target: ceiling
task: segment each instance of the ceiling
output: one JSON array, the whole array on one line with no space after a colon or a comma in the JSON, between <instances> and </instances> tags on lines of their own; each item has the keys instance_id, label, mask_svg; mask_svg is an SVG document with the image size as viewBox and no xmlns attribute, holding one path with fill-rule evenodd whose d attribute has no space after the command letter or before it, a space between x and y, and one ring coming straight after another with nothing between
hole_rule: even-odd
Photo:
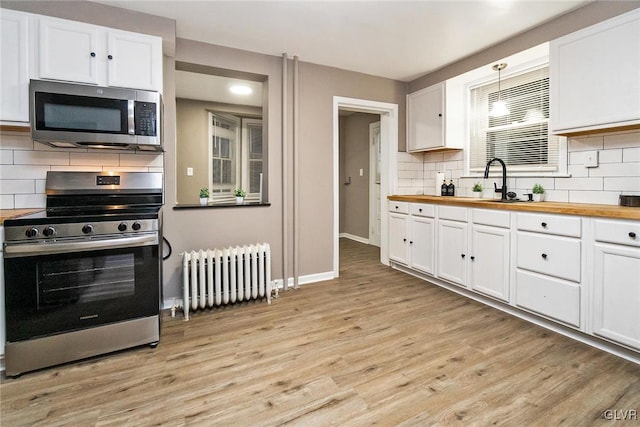
<instances>
[{"instance_id":1,"label":"ceiling","mask_svg":"<svg viewBox=\"0 0 640 427\"><path fill-rule=\"evenodd\" d=\"M235 104L262 107L262 82L257 82L223 77L212 75L176 70L175 74L176 86L176 96L181 98L201 100L230 104ZM244 95L233 94L229 89L236 85L240 85L251 88L251 93Z\"/></svg>"},{"instance_id":2,"label":"ceiling","mask_svg":"<svg viewBox=\"0 0 640 427\"><path fill-rule=\"evenodd\" d=\"M591 2L591 0L482 0L460 1L456 0L388 1L215 1L200 1L110 0L97 2L109 5L175 19L178 37L267 54L280 56L284 53L298 56L300 60L405 81L409 81L470 55Z\"/></svg>"}]
</instances>

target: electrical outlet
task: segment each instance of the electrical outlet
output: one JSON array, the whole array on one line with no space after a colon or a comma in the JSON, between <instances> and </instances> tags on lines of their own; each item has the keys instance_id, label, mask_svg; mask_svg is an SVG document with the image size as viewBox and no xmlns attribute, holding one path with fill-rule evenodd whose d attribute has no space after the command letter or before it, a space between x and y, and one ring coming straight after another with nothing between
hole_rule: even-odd
<instances>
[{"instance_id":1,"label":"electrical outlet","mask_svg":"<svg viewBox=\"0 0 640 427\"><path fill-rule=\"evenodd\" d=\"M363 176L364 171L363 171L362 167L360 170L359 168L359 176Z\"/></svg>"},{"instance_id":2,"label":"electrical outlet","mask_svg":"<svg viewBox=\"0 0 640 427\"><path fill-rule=\"evenodd\" d=\"M598 167L598 151L586 151L588 152L584 152L584 164L585 168L589 168Z\"/></svg>"}]
</instances>

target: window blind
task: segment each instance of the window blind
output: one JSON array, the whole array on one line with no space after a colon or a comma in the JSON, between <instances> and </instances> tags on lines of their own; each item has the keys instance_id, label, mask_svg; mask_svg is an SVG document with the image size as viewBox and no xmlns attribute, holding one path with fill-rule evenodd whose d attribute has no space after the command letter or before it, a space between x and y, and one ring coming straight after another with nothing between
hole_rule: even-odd
<instances>
[{"instance_id":1,"label":"window blind","mask_svg":"<svg viewBox=\"0 0 640 427\"><path fill-rule=\"evenodd\" d=\"M501 100L506 102L509 114L499 117L489 116L491 106L498 98L498 80L471 89L470 98L470 171L483 171L487 162L495 157L501 158L511 171L557 171L559 161L559 137L549 134L549 72L548 65L540 68L501 80Z\"/></svg>"}]
</instances>

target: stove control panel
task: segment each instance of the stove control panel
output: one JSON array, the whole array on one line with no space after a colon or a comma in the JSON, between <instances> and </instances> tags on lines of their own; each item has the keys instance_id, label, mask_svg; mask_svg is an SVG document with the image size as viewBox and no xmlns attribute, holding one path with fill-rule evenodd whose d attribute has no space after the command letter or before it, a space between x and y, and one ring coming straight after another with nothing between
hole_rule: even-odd
<instances>
[{"instance_id":1,"label":"stove control panel","mask_svg":"<svg viewBox=\"0 0 640 427\"><path fill-rule=\"evenodd\" d=\"M100 236L126 236L138 233L158 231L158 219L141 219L139 220L133 220L101 221L89 223L56 223L41 225L17 225L5 226L5 241L43 241L74 237L94 238Z\"/></svg>"}]
</instances>

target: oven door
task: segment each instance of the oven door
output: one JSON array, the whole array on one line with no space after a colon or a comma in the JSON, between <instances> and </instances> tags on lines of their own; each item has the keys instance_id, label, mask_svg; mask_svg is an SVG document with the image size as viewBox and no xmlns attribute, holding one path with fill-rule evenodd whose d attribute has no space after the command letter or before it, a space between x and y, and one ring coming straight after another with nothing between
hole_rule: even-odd
<instances>
[{"instance_id":1,"label":"oven door","mask_svg":"<svg viewBox=\"0 0 640 427\"><path fill-rule=\"evenodd\" d=\"M137 243L116 238L106 240L37 244L5 245L5 293L7 342L14 342L138 318L158 315L160 306L159 295L161 261L159 257L158 234L137 237Z\"/></svg>"}]
</instances>

